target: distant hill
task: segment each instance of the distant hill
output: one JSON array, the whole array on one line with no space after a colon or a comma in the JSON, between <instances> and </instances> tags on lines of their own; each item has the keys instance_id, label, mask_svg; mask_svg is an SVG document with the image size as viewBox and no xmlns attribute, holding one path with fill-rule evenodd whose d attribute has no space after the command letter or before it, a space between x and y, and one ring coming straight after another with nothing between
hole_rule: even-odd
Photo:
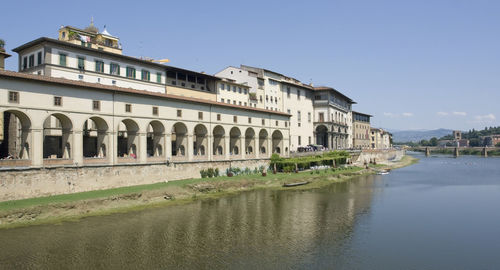
<instances>
[{"instance_id":1,"label":"distant hill","mask_svg":"<svg viewBox=\"0 0 500 270\"><path fill-rule=\"evenodd\" d=\"M393 135L393 142L417 142L423 140L423 139L428 140L433 137L440 138L447 135L451 135L453 132L453 130L447 129L438 129L434 130L398 130L390 131Z\"/></svg>"}]
</instances>

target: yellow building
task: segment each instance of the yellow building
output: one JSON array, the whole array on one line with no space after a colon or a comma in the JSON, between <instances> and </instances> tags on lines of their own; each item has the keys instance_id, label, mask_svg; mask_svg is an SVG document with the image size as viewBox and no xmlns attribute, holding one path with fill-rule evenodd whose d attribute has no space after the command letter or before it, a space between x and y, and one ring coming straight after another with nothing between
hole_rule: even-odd
<instances>
[{"instance_id":1,"label":"yellow building","mask_svg":"<svg viewBox=\"0 0 500 270\"><path fill-rule=\"evenodd\" d=\"M371 115L352 111L353 117L352 116L353 123L353 147L357 149L366 149L370 148L370 121Z\"/></svg>"}]
</instances>

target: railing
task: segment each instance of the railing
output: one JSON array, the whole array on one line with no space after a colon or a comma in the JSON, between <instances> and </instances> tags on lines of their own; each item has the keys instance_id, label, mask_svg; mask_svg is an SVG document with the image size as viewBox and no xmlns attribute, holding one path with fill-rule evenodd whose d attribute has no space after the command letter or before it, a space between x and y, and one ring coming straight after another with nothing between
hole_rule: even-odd
<instances>
[{"instance_id":1,"label":"railing","mask_svg":"<svg viewBox=\"0 0 500 270\"><path fill-rule=\"evenodd\" d=\"M119 157L117 158L117 162L118 164L129 163L137 163L138 161L139 160L135 157Z\"/></svg>"},{"instance_id":2,"label":"railing","mask_svg":"<svg viewBox=\"0 0 500 270\"><path fill-rule=\"evenodd\" d=\"M44 159L43 161L43 165L45 166L62 165L69 165L73 164L73 159L69 159L55 158L51 158L49 159Z\"/></svg>"},{"instance_id":3,"label":"railing","mask_svg":"<svg viewBox=\"0 0 500 270\"><path fill-rule=\"evenodd\" d=\"M90 157L86 157L83 159L83 163L84 165L99 164L105 164L109 163L109 159L104 157L105 158L96 158Z\"/></svg>"},{"instance_id":4,"label":"railing","mask_svg":"<svg viewBox=\"0 0 500 270\"><path fill-rule=\"evenodd\" d=\"M0 167L26 167L31 166L31 160L27 159L3 159L1 160L0 161Z\"/></svg>"}]
</instances>

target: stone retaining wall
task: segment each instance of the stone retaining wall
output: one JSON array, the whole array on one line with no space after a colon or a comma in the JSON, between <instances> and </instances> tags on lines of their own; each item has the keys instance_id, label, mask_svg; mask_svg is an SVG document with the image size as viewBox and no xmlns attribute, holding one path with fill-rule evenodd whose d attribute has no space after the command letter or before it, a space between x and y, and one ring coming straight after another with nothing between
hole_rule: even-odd
<instances>
[{"instance_id":1,"label":"stone retaining wall","mask_svg":"<svg viewBox=\"0 0 500 270\"><path fill-rule=\"evenodd\" d=\"M360 166L364 165L365 163L367 164L374 161L377 163L386 163L390 161L398 161L405 155L405 151L403 150L387 149L389 150L364 150L360 153L358 158L354 160L353 158L353 162L354 164Z\"/></svg>"},{"instance_id":2,"label":"stone retaining wall","mask_svg":"<svg viewBox=\"0 0 500 270\"><path fill-rule=\"evenodd\" d=\"M199 162L183 162L167 164L133 164L109 166L81 167L68 167L33 169L0 171L0 201L15 200L29 198L96 190L155 183L159 182L200 177L200 170L211 168L219 168L220 172L224 173L229 166L241 168L248 168L253 169L260 166L269 166L269 159L255 159L253 160L237 160L227 161Z\"/></svg>"}]
</instances>

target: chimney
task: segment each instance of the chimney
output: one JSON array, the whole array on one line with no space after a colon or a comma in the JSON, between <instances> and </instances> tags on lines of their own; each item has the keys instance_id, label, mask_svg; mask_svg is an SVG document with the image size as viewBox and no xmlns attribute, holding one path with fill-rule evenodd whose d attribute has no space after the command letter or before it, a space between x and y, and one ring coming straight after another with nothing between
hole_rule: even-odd
<instances>
[{"instance_id":1,"label":"chimney","mask_svg":"<svg viewBox=\"0 0 500 270\"><path fill-rule=\"evenodd\" d=\"M4 45L5 47L5 41L2 39L0 39L0 70L4 70L5 66L5 59L11 56L5 52Z\"/></svg>"},{"instance_id":2,"label":"chimney","mask_svg":"<svg viewBox=\"0 0 500 270\"><path fill-rule=\"evenodd\" d=\"M11 55L4 52L6 51L2 48L0 48L0 70L4 70L5 68L5 59L11 56Z\"/></svg>"}]
</instances>

